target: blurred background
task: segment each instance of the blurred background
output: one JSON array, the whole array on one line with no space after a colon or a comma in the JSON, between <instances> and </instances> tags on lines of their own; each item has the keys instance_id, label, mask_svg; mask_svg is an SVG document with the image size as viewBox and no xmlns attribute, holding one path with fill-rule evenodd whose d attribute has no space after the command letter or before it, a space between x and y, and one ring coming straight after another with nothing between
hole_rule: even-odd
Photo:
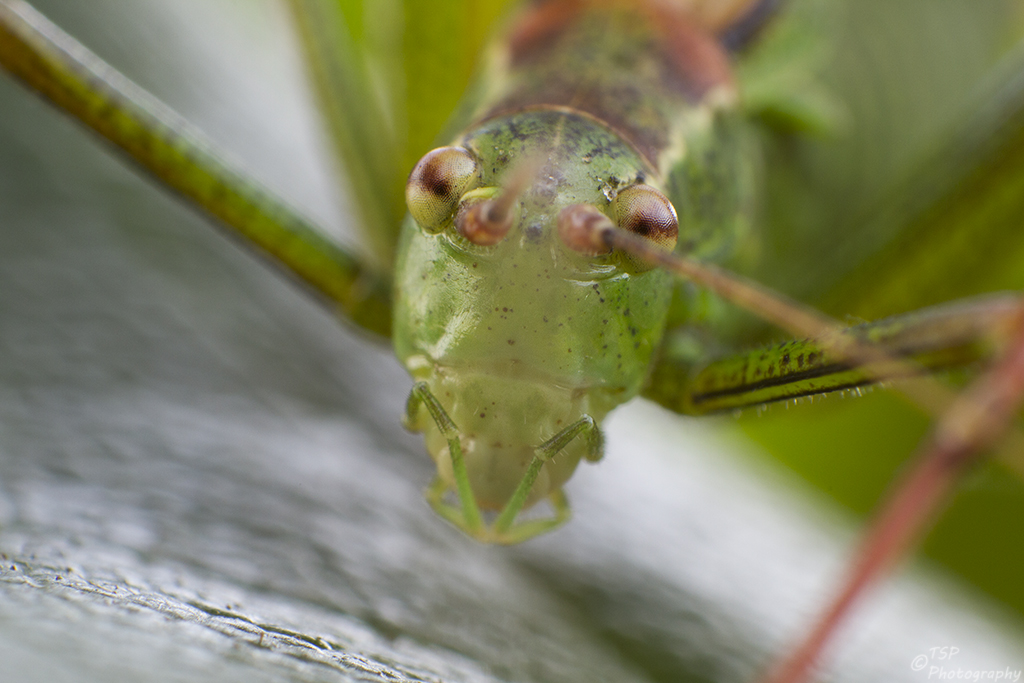
<instances>
[{"instance_id":1,"label":"blurred background","mask_svg":"<svg viewBox=\"0 0 1024 683\"><path fill-rule=\"evenodd\" d=\"M343 327L34 97L0 78L0 574L0 655L9 681L145 680L744 681L798 634L843 570L858 523L911 453L927 422L882 392L732 418L685 420L639 400L617 411L608 422L608 456L598 467L582 467L568 490L576 517L565 529L515 548L480 547L435 517L421 498L433 470L419 438L403 433L398 422L411 383L386 348ZM794 4L800 22L817 32L809 48L831 91L814 135L781 135L766 151L770 197L765 209L775 229L762 240L764 279L811 300L839 286L838 267L815 268L836 240L811 228L870 213L956 125L987 73L1012 48L1021 13L1014 3L943 2ZM350 216L312 108L285 11L271 0L94 0L88 3L41 0L34 5L98 54L191 120L263 181L346 240L351 238ZM910 662L933 647L958 646L956 665L979 670L1024 668L1024 590L1015 578L1024 549L1024 485L994 465L974 475L910 569L881 589L845 630L829 669L830 681L925 681ZM857 242L867 255L885 246L884 236ZM792 77L798 91L808 83L799 68Z\"/></svg>"}]
</instances>

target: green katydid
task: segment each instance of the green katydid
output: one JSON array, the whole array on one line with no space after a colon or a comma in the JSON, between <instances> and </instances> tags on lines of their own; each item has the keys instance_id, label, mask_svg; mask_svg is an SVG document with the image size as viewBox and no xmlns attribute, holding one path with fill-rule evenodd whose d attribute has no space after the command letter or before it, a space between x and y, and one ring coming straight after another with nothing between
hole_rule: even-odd
<instances>
[{"instance_id":1,"label":"green katydid","mask_svg":"<svg viewBox=\"0 0 1024 683\"><path fill-rule=\"evenodd\" d=\"M364 288L364 289L372 294L374 293L374 291L372 287L370 288ZM462 519L462 523L465 524L467 523L465 519Z\"/></svg>"}]
</instances>

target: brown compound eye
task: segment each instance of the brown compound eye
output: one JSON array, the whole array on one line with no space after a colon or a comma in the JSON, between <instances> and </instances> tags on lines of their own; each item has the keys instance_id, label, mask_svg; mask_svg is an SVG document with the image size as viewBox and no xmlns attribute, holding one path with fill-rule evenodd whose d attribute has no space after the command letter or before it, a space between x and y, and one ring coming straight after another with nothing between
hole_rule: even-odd
<instances>
[{"instance_id":1,"label":"brown compound eye","mask_svg":"<svg viewBox=\"0 0 1024 683\"><path fill-rule=\"evenodd\" d=\"M678 221L675 209L666 196L656 189L648 185L641 184L629 187L619 192L614 201L614 213L618 227L648 239L664 249L671 250L675 246L678 235Z\"/></svg>"},{"instance_id":2,"label":"brown compound eye","mask_svg":"<svg viewBox=\"0 0 1024 683\"><path fill-rule=\"evenodd\" d=\"M438 232L454 214L463 194L478 182L478 166L475 158L466 149L459 147L442 147L428 152L413 169L406 186L406 200L409 211L420 227L429 232Z\"/></svg>"}]
</instances>

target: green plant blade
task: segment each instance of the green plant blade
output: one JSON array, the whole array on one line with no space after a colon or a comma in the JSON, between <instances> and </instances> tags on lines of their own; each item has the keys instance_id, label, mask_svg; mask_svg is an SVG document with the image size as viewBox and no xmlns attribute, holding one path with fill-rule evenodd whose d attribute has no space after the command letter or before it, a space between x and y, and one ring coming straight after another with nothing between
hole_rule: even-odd
<instances>
[{"instance_id":1,"label":"green plant blade","mask_svg":"<svg viewBox=\"0 0 1024 683\"><path fill-rule=\"evenodd\" d=\"M405 213L404 188L406 178L418 159L438 140L439 132L445 129L474 72L481 49L508 0L462 0L440 3L427 3L410 0L290 0L328 131L356 200L364 236L382 268L390 269L401 220Z\"/></svg>"}]
</instances>

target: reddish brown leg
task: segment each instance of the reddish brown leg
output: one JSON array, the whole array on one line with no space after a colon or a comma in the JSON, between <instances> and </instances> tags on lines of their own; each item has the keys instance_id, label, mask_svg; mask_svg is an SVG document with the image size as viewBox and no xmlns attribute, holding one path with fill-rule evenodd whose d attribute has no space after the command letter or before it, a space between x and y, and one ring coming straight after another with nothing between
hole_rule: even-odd
<instances>
[{"instance_id":1,"label":"reddish brown leg","mask_svg":"<svg viewBox=\"0 0 1024 683\"><path fill-rule=\"evenodd\" d=\"M809 680L822 653L842 622L868 590L888 573L890 569L910 551L948 500L956 483L971 466L978 462L1009 426L1018 407L1024 398L1024 324L1018 324L1018 331L1006 354L989 370L960 395L920 449L917 463L892 492L862 539L850 572L834 598L799 645L772 667L760 683L800 683Z\"/></svg>"}]
</instances>

